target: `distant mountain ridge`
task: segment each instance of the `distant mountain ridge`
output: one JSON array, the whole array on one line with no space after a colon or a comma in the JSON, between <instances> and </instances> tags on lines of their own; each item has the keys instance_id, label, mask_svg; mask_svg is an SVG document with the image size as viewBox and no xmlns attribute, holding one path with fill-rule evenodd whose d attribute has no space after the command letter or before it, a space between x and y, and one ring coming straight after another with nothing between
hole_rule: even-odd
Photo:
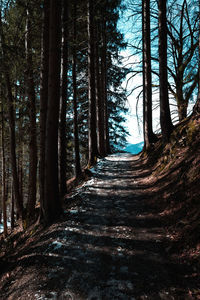
<instances>
[{"instance_id":1,"label":"distant mountain ridge","mask_svg":"<svg viewBox=\"0 0 200 300\"><path fill-rule=\"evenodd\" d=\"M143 140L142 142L135 144L127 144L127 145L123 150L130 153L135 154L137 154L142 151L144 144Z\"/></svg>"}]
</instances>

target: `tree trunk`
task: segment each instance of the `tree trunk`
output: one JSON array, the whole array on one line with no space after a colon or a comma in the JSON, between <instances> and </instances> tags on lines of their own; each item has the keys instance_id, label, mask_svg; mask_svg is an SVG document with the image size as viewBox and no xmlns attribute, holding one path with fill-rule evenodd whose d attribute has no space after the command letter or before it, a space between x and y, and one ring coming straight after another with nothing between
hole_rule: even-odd
<instances>
[{"instance_id":1,"label":"tree trunk","mask_svg":"<svg viewBox=\"0 0 200 300\"><path fill-rule=\"evenodd\" d=\"M11 167L12 171L13 183L15 195L17 210L18 214L21 219L23 218L23 202L20 193L19 186L19 182L17 170L16 153L16 146L15 125L15 117L13 105L14 100L13 102L12 90L10 80L9 72L9 68L7 64L7 57L5 49L5 42L2 25L1 20L1 8L0 11L0 31L2 46L2 51L4 67L4 73L6 86L7 90L8 104L8 115L10 131L10 147Z\"/></svg>"},{"instance_id":2,"label":"tree trunk","mask_svg":"<svg viewBox=\"0 0 200 300\"><path fill-rule=\"evenodd\" d=\"M143 72L142 71L143 79L143 128L144 144L144 148L142 149L146 150L147 145L146 144L146 132L145 127L146 121L146 117L145 108L146 110L145 101L146 97L145 92L146 92L145 89L145 77L146 75L144 71L145 60L144 49L144 44L145 42L143 37L142 42L142 49L143 47L142 56ZM143 14L144 10L144 1L142 1L142 35L144 38L144 12Z\"/></svg>"},{"instance_id":3,"label":"tree trunk","mask_svg":"<svg viewBox=\"0 0 200 300\"><path fill-rule=\"evenodd\" d=\"M166 0L159 0L158 4L159 6L159 65L160 87L160 118L161 128L163 139L164 141L168 141L173 129L173 125L172 124L169 104L168 89L168 84L167 63L167 29L166 8Z\"/></svg>"},{"instance_id":4,"label":"tree trunk","mask_svg":"<svg viewBox=\"0 0 200 300\"><path fill-rule=\"evenodd\" d=\"M60 215L62 211L61 202L59 196L58 166L58 131L59 117L60 95L60 78L61 56L60 50L61 46L61 2L52 0L50 2L50 10L49 33L49 66L48 89L48 104L47 117L46 128L45 151L45 191L43 207L43 211L44 219L46 223L50 223L54 221Z\"/></svg>"},{"instance_id":5,"label":"tree trunk","mask_svg":"<svg viewBox=\"0 0 200 300\"><path fill-rule=\"evenodd\" d=\"M1 105L2 109L1 114L2 112L1 129L1 138L2 156L2 204L3 218L4 236L5 237L6 237L8 233L7 230L7 215L6 194L6 175L5 158L5 152L4 129L4 111L3 104Z\"/></svg>"},{"instance_id":6,"label":"tree trunk","mask_svg":"<svg viewBox=\"0 0 200 300\"><path fill-rule=\"evenodd\" d=\"M95 87L95 80L94 59L94 26L93 13L94 15L93 6L93 2L92 0L88 0L88 94L89 106L88 127L88 142L89 150L88 167L92 166L96 162L98 153L97 152L97 143L96 122L96 108Z\"/></svg>"},{"instance_id":7,"label":"tree trunk","mask_svg":"<svg viewBox=\"0 0 200 300\"><path fill-rule=\"evenodd\" d=\"M145 148L149 147L151 143L155 142L157 139L156 135L153 133L152 124L152 81L151 60L151 48L150 27L150 0L144 0L143 3L143 58L143 74L144 72L143 82L144 112L144 118L143 116L144 124L144 138Z\"/></svg>"},{"instance_id":8,"label":"tree trunk","mask_svg":"<svg viewBox=\"0 0 200 300\"><path fill-rule=\"evenodd\" d=\"M198 71L199 75L198 82L198 94L197 101L193 109L193 114L195 115L200 114L200 1L199 3L199 66Z\"/></svg>"},{"instance_id":9,"label":"tree trunk","mask_svg":"<svg viewBox=\"0 0 200 300\"><path fill-rule=\"evenodd\" d=\"M6 82L8 93L9 109L8 114L9 118L10 134L10 146L11 164L13 180L13 184L15 196L17 211L18 214L20 218L23 218L23 203L20 192L19 184L19 180L17 171L16 152L16 147L15 128L15 121L13 105L13 100L10 82L9 75L7 72L6 77Z\"/></svg>"},{"instance_id":10,"label":"tree trunk","mask_svg":"<svg viewBox=\"0 0 200 300\"><path fill-rule=\"evenodd\" d=\"M30 222L32 218L33 220L36 201L36 193L37 171L37 144L36 137L37 133L36 126L36 112L35 101L36 103L35 90L33 76L32 48L32 41L30 12L27 8L26 33L26 37L25 41L26 45L26 52L27 68L26 72L27 84L27 95L29 103L29 114L30 126L29 131L30 135L29 148L29 180L28 191L27 214L27 221Z\"/></svg>"},{"instance_id":11,"label":"tree trunk","mask_svg":"<svg viewBox=\"0 0 200 300\"><path fill-rule=\"evenodd\" d=\"M178 98L177 100L178 111L179 121L181 121L187 117L187 111L188 103L186 101L185 102L183 98ZM177 96L178 97L178 93Z\"/></svg>"},{"instance_id":12,"label":"tree trunk","mask_svg":"<svg viewBox=\"0 0 200 300\"><path fill-rule=\"evenodd\" d=\"M100 61L99 63L100 57L99 44L100 40L99 33L99 23L100 22L96 21L96 30L95 34L96 38L95 47L95 79L96 95L97 115L97 138L98 152L101 157L105 157L104 137L104 108L101 88L100 79Z\"/></svg>"},{"instance_id":13,"label":"tree trunk","mask_svg":"<svg viewBox=\"0 0 200 300\"><path fill-rule=\"evenodd\" d=\"M44 198L45 176L45 150L46 128L46 122L48 102L48 85L49 63L49 18L50 0L44 0L43 15L43 23L41 43L41 64L40 87L40 151L39 174L40 196L40 207L42 208L44 205ZM40 212L40 216L42 219L42 214L43 210L41 208Z\"/></svg>"},{"instance_id":14,"label":"tree trunk","mask_svg":"<svg viewBox=\"0 0 200 300\"><path fill-rule=\"evenodd\" d=\"M66 106L68 95L68 34L69 28L68 24L69 20L68 21L69 15L69 5L68 0L63 0L62 5L62 60L61 91L60 112L60 116L59 139L59 169L60 191L60 195L62 198L65 194L66 192L66 171L67 167L66 148Z\"/></svg>"},{"instance_id":15,"label":"tree trunk","mask_svg":"<svg viewBox=\"0 0 200 300\"><path fill-rule=\"evenodd\" d=\"M18 140L18 172L19 184L19 188L20 194L23 200L23 185L24 181L23 176L23 165L24 149L23 144L24 142L22 137L24 133L23 132L23 111L22 104L21 107L19 109L18 126L19 135Z\"/></svg>"},{"instance_id":16,"label":"tree trunk","mask_svg":"<svg viewBox=\"0 0 200 300\"><path fill-rule=\"evenodd\" d=\"M15 204L14 197L13 184L11 181L11 230L14 230L14 225L15 221L14 214L14 202Z\"/></svg>"},{"instance_id":17,"label":"tree trunk","mask_svg":"<svg viewBox=\"0 0 200 300\"><path fill-rule=\"evenodd\" d=\"M73 122L74 128L74 139L75 159L75 174L76 178L79 178L81 175L82 174L80 162L79 139L78 127L78 123L77 102L77 82L76 77L77 79L76 69L77 65L76 50L77 37L76 22L77 14L76 9L77 11L76 4L76 0L75 0L73 6L73 53L72 68L73 88L73 107L74 117Z\"/></svg>"},{"instance_id":18,"label":"tree trunk","mask_svg":"<svg viewBox=\"0 0 200 300\"><path fill-rule=\"evenodd\" d=\"M104 136L105 154L107 154L111 153L109 137L108 116L108 103L107 94L107 63L106 59L107 49L106 27L106 20L104 16L103 15L102 22L102 47L101 66L102 86L103 101L104 117Z\"/></svg>"}]
</instances>

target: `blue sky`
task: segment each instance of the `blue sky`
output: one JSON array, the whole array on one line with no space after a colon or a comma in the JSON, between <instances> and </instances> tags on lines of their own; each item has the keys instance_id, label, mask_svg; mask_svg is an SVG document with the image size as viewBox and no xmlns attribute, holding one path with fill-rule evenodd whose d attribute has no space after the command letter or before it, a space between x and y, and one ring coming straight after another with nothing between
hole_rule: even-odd
<instances>
[{"instance_id":1,"label":"blue sky","mask_svg":"<svg viewBox=\"0 0 200 300\"><path fill-rule=\"evenodd\" d=\"M139 88L132 93L128 97L127 105L129 109L129 113L127 116L126 127L128 128L130 135L127 139L129 143L134 144L138 143L143 141L143 133L142 116L143 112L142 103L142 88ZM118 26L119 30L124 34L125 41L132 42L137 36L141 36L141 15L136 13L134 20L128 17L131 13L130 9L122 13ZM153 128L156 133L160 131L159 102L159 95L158 88L153 88ZM138 69L140 57L136 55L132 55L133 51L130 46L126 50L121 50L121 54L124 58L124 65L126 66L132 64L134 70ZM123 85L127 87L128 95L134 87L142 85L142 74L138 74L132 79L130 79L131 75L130 73L126 79ZM176 102L172 99L170 99L171 107L171 111L173 111L173 118L177 123L177 115ZM195 103L189 102L188 112L190 113L194 104ZM158 42L157 39L154 45L152 51L157 51ZM153 84L155 79L155 83L158 84L157 78L153 78ZM137 108L137 113L136 110L136 103L138 103ZM131 2L127 3L130 7ZM156 24L154 21L154 27ZM158 68L158 65L154 67ZM138 94L140 96L138 99ZM179 2L182 3L182 1Z\"/></svg>"}]
</instances>

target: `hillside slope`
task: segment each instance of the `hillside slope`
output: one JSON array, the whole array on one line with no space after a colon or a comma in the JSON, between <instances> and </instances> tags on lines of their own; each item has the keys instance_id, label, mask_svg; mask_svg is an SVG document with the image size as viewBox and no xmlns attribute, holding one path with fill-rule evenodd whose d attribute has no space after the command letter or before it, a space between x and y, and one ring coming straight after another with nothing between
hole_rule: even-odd
<instances>
[{"instance_id":1,"label":"hillside slope","mask_svg":"<svg viewBox=\"0 0 200 300\"><path fill-rule=\"evenodd\" d=\"M160 216L167 216L168 222L169 234L175 245L168 250L174 253L179 254L183 259L187 258L191 259L195 263L200 264L200 117L191 117L178 124L175 129L168 144L163 145L160 139L148 152L143 154L143 157L146 157L149 165L152 169L152 175L151 179L155 185L154 189L155 195L153 202L159 209Z\"/></svg>"}]
</instances>

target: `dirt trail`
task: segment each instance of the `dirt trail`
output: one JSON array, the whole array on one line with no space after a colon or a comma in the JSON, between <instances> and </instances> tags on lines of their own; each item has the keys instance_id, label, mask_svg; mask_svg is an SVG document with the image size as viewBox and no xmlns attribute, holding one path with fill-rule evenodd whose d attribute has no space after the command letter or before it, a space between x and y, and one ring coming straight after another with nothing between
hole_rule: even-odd
<instances>
[{"instance_id":1,"label":"dirt trail","mask_svg":"<svg viewBox=\"0 0 200 300\"><path fill-rule=\"evenodd\" d=\"M0 289L0 299L12 300L21 299L52 299L85 300L150 299L154 300L161 299L194 299L188 294L193 283L183 276L187 266L174 263L166 256L166 248L168 243L162 220L150 204L149 199L154 196L149 182L150 170L146 169L139 157L128 154L119 154L111 155L100 161L93 170L93 177L77 190L80 204L76 207L66 210L63 221L55 224L33 240L28 247L23 247L13 256L9 271L1 280Z\"/></svg>"}]
</instances>

